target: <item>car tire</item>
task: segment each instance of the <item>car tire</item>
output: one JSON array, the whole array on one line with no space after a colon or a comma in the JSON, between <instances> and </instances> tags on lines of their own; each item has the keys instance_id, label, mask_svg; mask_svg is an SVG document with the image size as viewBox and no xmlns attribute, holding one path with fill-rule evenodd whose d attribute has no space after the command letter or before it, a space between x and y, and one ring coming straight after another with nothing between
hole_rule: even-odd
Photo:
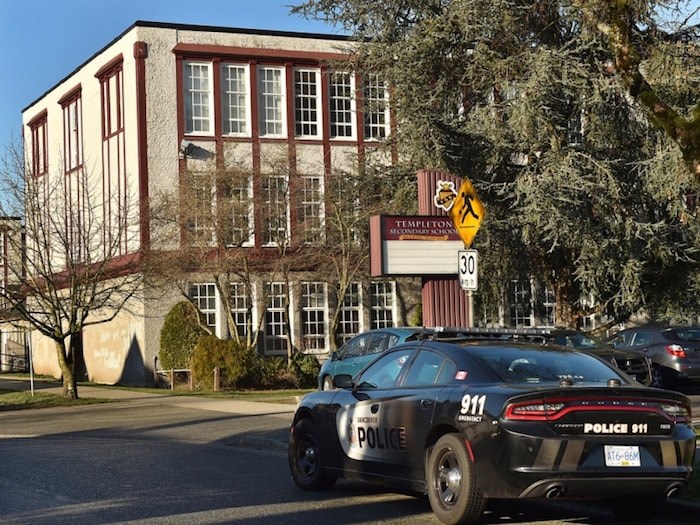
<instances>
[{"instance_id":1,"label":"car tire","mask_svg":"<svg viewBox=\"0 0 700 525\"><path fill-rule=\"evenodd\" d=\"M295 482L299 487L305 490L319 490L331 487L338 478L325 472L325 459L324 452L316 435L316 428L310 419L304 418L296 423L290 436L288 448L288 462L290 471Z\"/></svg>"},{"instance_id":2,"label":"car tire","mask_svg":"<svg viewBox=\"0 0 700 525\"><path fill-rule=\"evenodd\" d=\"M652 381L651 386L658 388L667 389L672 388L676 383L671 373L666 370L660 366L654 366L652 369Z\"/></svg>"},{"instance_id":3,"label":"car tire","mask_svg":"<svg viewBox=\"0 0 700 525\"><path fill-rule=\"evenodd\" d=\"M323 378L322 385L322 390L326 391L334 389L333 381L332 377L327 375Z\"/></svg>"},{"instance_id":4,"label":"car tire","mask_svg":"<svg viewBox=\"0 0 700 525\"><path fill-rule=\"evenodd\" d=\"M471 460L463 437L455 433L451 433L441 437L431 449L427 462L427 472L426 487L431 508L438 519L445 524L473 523L479 520L483 513L486 501L477 483L474 472L473 464Z\"/></svg>"}]
</instances>

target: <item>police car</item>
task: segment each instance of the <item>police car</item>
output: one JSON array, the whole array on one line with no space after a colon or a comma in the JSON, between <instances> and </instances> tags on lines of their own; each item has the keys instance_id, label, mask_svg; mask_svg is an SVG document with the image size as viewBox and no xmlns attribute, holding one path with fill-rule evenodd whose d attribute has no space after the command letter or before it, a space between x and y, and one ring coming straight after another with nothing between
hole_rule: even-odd
<instances>
[{"instance_id":1,"label":"police car","mask_svg":"<svg viewBox=\"0 0 700 525\"><path fill-rule=\"evenodd\" d=\"M689 399L682 394L643 386L604 360L578 349L509 340L487 341L456 337L452 340L425 340L401 344L380 355L354 378L342 374L335 377L336 390L313 392L302 398L292 422L287 459L293 479L301 489L318 490L330 487L339 477L383 484L400 491L426 493L433 511L442 522L450 524L476 522L483 513L487 498L600 498L609 500L612 508L641 515L685 490L696 452Z\"/></svg>"}]
</instances>

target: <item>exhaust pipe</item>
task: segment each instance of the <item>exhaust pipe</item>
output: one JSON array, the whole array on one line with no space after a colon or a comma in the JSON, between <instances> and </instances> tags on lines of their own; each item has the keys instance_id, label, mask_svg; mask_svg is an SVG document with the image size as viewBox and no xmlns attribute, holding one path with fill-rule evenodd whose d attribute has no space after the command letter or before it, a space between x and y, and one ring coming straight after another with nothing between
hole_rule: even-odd
<instances>
[{"instance_id":1,"label":"exhaust pipe","mask_svg":"<svg viewBox=\"0 0 700 525\"><path fill-rule=\"evenodd\" d=\"M545 494L545 498L549 499L553 499L557 498L561 496L565 493L564 487L560 485L553 485L546 490Z\"/></svg>"},{"instance_id":2,"label":"exhaust pipe","mask_svg":"<svg viewBox=\"0 0 700 525\"><path fill-rule=\"evenodd\" d=\"M674 484L667 489L666 497L669 499L676 498L680 496L682 492L683 488L680 484Z\"/></svg>"}]
</instances>

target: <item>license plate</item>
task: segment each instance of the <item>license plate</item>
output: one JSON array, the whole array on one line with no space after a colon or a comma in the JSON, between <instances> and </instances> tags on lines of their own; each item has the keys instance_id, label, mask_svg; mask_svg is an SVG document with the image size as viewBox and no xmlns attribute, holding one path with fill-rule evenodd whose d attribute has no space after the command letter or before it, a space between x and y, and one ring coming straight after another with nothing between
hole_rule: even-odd
<instances>
[{"instance_id":1,"label":"license plate","mask_svg":"<svg viewBox=\"0 0 700 525\"><path fill-rule=\"evenodd\" d=\"M604 445L605 459L605 464L609 467L637 467L641 466L639 447L637 446L624 446Z\"/></svg>"}]
</instances>

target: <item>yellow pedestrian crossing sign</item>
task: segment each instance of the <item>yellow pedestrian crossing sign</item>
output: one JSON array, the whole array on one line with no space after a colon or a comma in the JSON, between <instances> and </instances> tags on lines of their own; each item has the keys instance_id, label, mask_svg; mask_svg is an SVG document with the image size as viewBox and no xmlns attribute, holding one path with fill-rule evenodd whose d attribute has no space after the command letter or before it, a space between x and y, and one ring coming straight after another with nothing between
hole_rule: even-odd
<instances>
[{"instance_id":1,"label":"yellow pedestrian crossing sign","mask_svg":"<svg viewBox=\"0 0 700 525\"><path fill-rule=\"evenodd\" d=\"M465 248L470 248L473 242L475 236L485 215L485 209L474 188L470 181L465 177L449 210L449 214L458 233L464 244Z\"/></svg>"}]
</instances>

